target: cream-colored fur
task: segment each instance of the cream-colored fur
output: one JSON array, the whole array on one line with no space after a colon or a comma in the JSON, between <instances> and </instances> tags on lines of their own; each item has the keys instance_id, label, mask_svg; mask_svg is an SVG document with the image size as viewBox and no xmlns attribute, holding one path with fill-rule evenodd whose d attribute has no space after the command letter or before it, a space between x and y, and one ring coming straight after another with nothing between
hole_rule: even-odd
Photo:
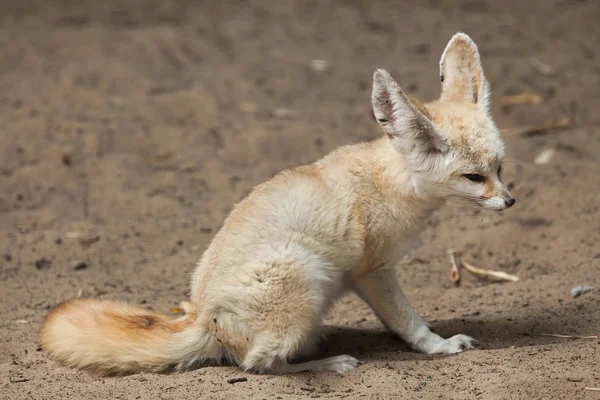
<instances>
[{"instance_id":1,"label":"cream-colored fur","mask_svg":"<svg viewBox=\"0 0 600 400\"><path fill-rule=\"evenodd\" d=\"M489 209L503 209L515 203L499 177L504 148L488 110L488 89L475 44L464 34L456 34L449 43L441 60L442 96L436 101L425 105L404 94L392 77L382 69L375 72L372 99L374 113L386 134L376 141L343 147L313 164L282 172L273 179L256 187L252 193L235 207L201 259L192 277L191 301L183 305L188 314L177 320L114 302L94 300L74 300L57 307L48 315L42 330L42 344L51 356L67 365L110 374L188 369L200 365L228 362L258 373L288 373L307 370L346 372L360 364L355 358L346 355L295 364L288 361L315 349L322 317L338 296L346 289L355 290L373 309L380 319L417 351L428 353L456 353L473 346L474 339L461 334L445 339L432 332L408 302L399 286L393 267L414 244L424 219L450 197L462 198Z\"/></svg>"}]
</instances>

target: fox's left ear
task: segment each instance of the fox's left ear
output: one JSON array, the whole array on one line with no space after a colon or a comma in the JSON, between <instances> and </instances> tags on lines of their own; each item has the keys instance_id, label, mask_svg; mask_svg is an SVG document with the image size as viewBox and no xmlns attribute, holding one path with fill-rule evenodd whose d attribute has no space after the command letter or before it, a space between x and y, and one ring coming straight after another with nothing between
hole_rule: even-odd
<instances>
[{"instance_id":1,"label":"fox's left ear","mask_svg":"<svg viewBox=\"0 0 600 400\"><path fill-rule=\"evenodd\" d=\"M437 127L427 115L424 107L420 107L409 98L387 71L380 69L374 73L373 80L372 103L374 114L378 122L382 127L396 149L406 155L425 155L435 152L446 152L449 146L438 131Z\"/></svg>"},{"instance_id":2,"label":"fox's left ear","mask_svg":"<svg viewBox=\"0 0 600 400\"><path fill-rule=\"evenodd\" d=\"M484 112L488 113L489 93L489 87L483 71L477 46L469 36L463 33L457 33L452 37L442 55L440 62L440 77L442 84L442 93L441 98L449 100L456 99L464 100L478 105Z\"/></svg>"}]
</instances>

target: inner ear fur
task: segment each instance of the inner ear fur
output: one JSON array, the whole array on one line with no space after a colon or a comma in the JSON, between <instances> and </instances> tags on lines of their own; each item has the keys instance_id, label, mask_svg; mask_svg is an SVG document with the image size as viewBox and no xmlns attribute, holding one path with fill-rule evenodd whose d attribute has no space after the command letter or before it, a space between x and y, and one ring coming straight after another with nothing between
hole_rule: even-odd
<instances>
[{"instance_id":1,"label":"inner ear fur","mask_svg":"<svg viewBox=\"0 0 600 400\"><path fill-rule=\"evenodd\" d=\"M442 152L447 150L447 144L439 134L437 126L433 122L429 112L422 103L406 95L387 71L379 69L375 73L373 79L373 88L372 99L373 111L376 119L390 139L397 150L410 154L416 149L420 151L431 151Z\"/></svg>"},{"instance_id":2,"label":"inner ear fur","mask_svg":"<svg viewBox=\"0 0 600 400\"><path fill-rule=\"evenodd\" d=\"M440 79L442 83L442 99L452 101L466 101L477 105L486 112L488 111L489 93L488 84L481 63L479 51L474 41L467 35L463 33L457 33L451 38L442 55L440 62Z\"/></svg>"}]
</instances>

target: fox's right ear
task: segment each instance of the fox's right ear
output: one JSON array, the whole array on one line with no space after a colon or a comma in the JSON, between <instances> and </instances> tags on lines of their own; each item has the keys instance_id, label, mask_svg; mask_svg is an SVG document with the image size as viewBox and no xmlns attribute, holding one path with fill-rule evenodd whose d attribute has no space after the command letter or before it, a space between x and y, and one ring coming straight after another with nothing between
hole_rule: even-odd
<instances>
[{"instance_id":1,"label":"fox's right ear","mask_svg":"<svg viewBox=\"0 0 600 400\"><path fill-rule=\"evenodd\" d=\"M442 55L440 62L440 79L442 83L442 99L449 99L447 100L460 99L478 105L484 112L488 112L489 87L481 64L479 51L473 40L467 35L463 33L457 33L451 39L447 45Z\"/></svg>"},{"instance_id":2,"label":"fox's right ear","mask_svg":"<svg viewBox=\"0 0 600 400\"><path fill-rule=\"evenodd\" d=\"M379 68L374 74L373 81L372 104L375 117L398 151L409 155L415 151L422 153L435 152L444 152L449 148L447 144L439 134L438 129L431 119L422 112L404 93L388 72Z\"/></svg>"}]
</instances>

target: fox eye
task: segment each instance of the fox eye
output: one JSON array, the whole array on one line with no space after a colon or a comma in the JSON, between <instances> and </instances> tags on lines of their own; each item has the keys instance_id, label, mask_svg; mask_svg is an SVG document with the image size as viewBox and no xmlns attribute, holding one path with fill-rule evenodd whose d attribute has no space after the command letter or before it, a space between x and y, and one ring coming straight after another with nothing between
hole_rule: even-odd
<instances>
[{"instance_id":1,"label":"fox eye","mask_svg":"<svg viewBox=\"0 0 600 400\"><path fill-rule=\"evenodd\" d=\"M498 171L498 177L500 177L502 172L502 166L499 166Z\"/></svg>"},{"instance_id":2,"label":"fox eye","mask_svg":"<svg viewBox=\"0 0 600 400\"><path fill-rule=\"evenodd\" d=\"M467 179L471 181L480 183L485 181L485 177L479 174L464 174L463 176Z\"/></svg>"}]
</instances>

